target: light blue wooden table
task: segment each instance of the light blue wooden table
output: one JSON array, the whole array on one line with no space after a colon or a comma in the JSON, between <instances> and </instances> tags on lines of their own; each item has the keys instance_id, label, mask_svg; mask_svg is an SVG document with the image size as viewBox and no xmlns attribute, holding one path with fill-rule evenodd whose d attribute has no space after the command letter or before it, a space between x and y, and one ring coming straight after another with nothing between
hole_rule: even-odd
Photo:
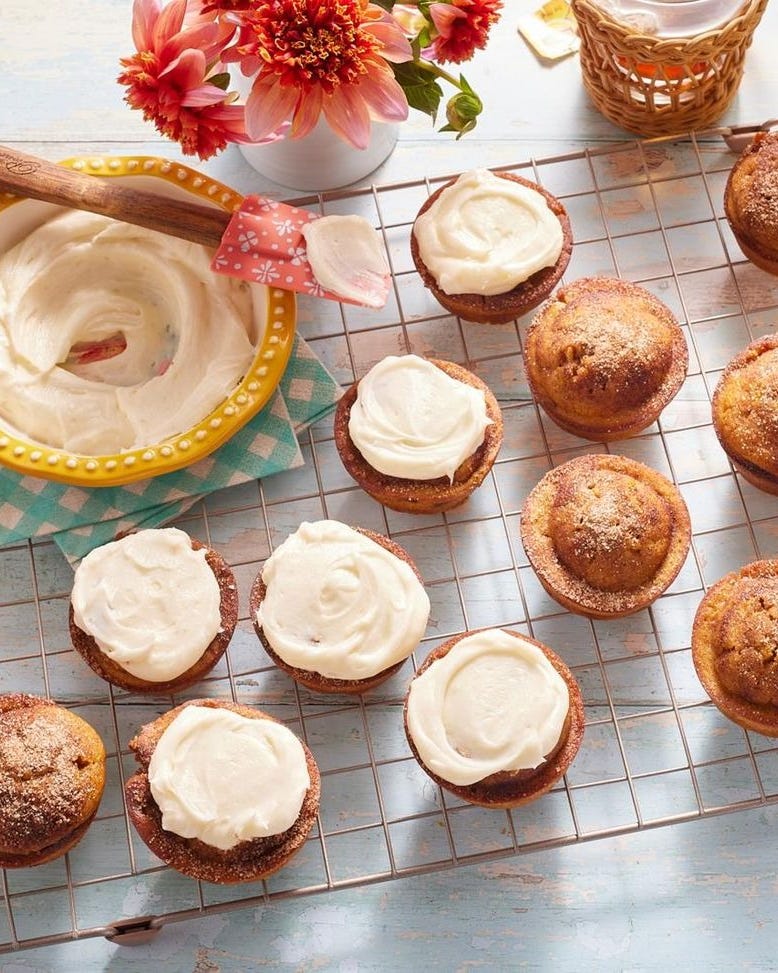
<instances>
[{"instance_id":1,"label":"light blue wooden table","mask_svg":"<svg viewBox=\"0 0 778 973\"><path fill-rule=\"evenodd\" d=\"M170 925L150 944L129 950L96 938L0 957L0 972L85 970L236 971L252 969L325 970L496 970L514 968L563 970L775 969L778 928L775 917L778 807L765 807L684 824L354 889L289 900ZM129 3L124 0L32 4L27 0L4 0L0 9L1 142L54 158L85 152L147 152L181 158L124 106L114 78L119 54L129 52ZM575 57L549 67L536 59L515 33L518 14L533 5L525 0L510 0L490 46L466 71L488 107L476 133L459 143L431 132L426 119L413 118L403 127L399 147L374 178L386 182L558 154L626 137L586 104ZM760 122L778 114L778 70L775 59L778 7L768 10L747 60L745 82L724 123ZM242 190L284 192L255 176L234 149L205 166L207 171Z\"/></svg>"}]
</instances>

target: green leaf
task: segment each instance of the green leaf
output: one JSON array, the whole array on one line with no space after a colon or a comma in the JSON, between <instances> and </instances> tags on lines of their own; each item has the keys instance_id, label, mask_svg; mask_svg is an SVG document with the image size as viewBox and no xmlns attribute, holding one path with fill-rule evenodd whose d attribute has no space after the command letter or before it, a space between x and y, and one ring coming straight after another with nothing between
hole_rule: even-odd
<instances>
[{"instance_id":1,"label":"green leaf","mask_svg":"<svg viewBox=\"0 0 778 973\"><path fill-rule=\"evenodd\" d=\"M403 89L409 106L428 115L434 120L438 110L443 93L434 76L420 68L412 62L392 65L396 79Z\"/></svg>"},{"instance_id":2,"label":"green leaf","mask_svg":"<svg viewBox=\"0 0 778 973\"><path fill-rule=\"evenodd\" d=\"M215 75L207 79L209 84L226 91L228 88L230 80L230 76L228 72L224 72Z\"/></svg>"}]
</instances>

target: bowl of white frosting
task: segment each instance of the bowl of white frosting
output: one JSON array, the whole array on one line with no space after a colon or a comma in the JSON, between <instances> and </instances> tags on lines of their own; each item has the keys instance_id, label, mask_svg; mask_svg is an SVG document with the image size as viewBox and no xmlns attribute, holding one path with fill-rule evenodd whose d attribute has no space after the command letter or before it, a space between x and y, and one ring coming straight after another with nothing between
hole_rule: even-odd
<instances>
[{"instance_id":1,"label":"bowl of white frosting","mask_svg":"<svg viewBox=\"0 0 778 973\"><path fill-rule=\"evenodd\" d=\"M209 249L140 227L27 199L0 196L0 463L21 473L80 485L111 486L159 475L191 464L216 449L265 405L278 385L292 350L297 312L293 293L212 273ZM69 159L63 165L169 196L192 198L232 212L241 202L241 195L189 167L158 158L136 156Z\"/></svg>"}]
</instances>

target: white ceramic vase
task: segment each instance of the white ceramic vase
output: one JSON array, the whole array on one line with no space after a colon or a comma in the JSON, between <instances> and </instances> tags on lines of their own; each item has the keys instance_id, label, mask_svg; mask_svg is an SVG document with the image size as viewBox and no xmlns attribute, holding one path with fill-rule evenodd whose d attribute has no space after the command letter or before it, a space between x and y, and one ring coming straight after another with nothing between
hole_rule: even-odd
<instances>
[{"instance_id":1,"label":"white ceramic vase","mask_svg":"<svg viewBox=\"0 0 778 973\"><path fill-rule=\"evenodd\" d=\"M313 191L335 189L360 180L376 169L392 152L397 142L399 127L396 123L373 123L370 142L365 150L357 149L336 135L322 116L313 131L306 137L299 139L282 139L272 143L239 145L239 149L249 165L262 175L285 187Z\"/></svg>"}]
</instances>

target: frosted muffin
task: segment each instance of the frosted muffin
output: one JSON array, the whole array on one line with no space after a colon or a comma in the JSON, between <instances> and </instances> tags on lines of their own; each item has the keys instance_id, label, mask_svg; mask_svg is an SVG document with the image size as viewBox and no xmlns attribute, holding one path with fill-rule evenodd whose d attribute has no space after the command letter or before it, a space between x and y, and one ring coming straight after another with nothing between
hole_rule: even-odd
<instances>
[{"instance_id":1,"label":"frosted muffin","mask_svg":"<svg viewBox=\"0 0 778 973\"><path fill-rule=\"evenodd\" d=\"M434 650L419 668L409 687L404 709L406 733L411 750L425 772L441 786L470 803L492 808L518 806L547 792L566 772L580 747L585 723L581 692L570 670L548 647L522 634L501 629L487 629L457 635Z\"/></svg>"},{"instance_id":2,"label":"frosted muffin","mask_svg":"<svg viewBox=\"0 0 778 973\"><path fill-rule=\"evenodd\" d=\"M625 616L647 607L666 590L680 571L689 549L691 533L688 511L678 489L665 477L641 463L622 456L599 454L580 456L548 472L528 496L521 511L521 536L527 556L543 587L556 601L575 613L602 618Z\"/></svg>"},{"instance_id":3,"label":"frosted muffin","mask_svg":"<svg viewBox=\"0 0 778 973\"><path fill-rule=\"evenodd\" d=\"M62 856L82 839L96 814L105 785L105 750L99 735L87 722L52 700L23 694L0 695L0 868L15 868L41 864Z\"/></svg>"},{"instance_id":4,"label":"frosted muffin","mask_svg":"<svg viewBox=\"0 0 778 973\"><path fill-rule=\"evenodd\" d=\"M634 435L653 423L684 382L688 365L688 351L681 328L670 310L647 290L631 282L601 277L581 279L559 290L537 313L527 334L524 350L527 379L538 402L558 426L577 436L598 441L616 440Z\"/></svg>"},{"instance_id":5,"label":"frosted muffin","mask_svg":"<svg viewBox=\"0 0 778 973\"><path fill-rule=\"evenodd\" d=\"M415 221L411 237L411 252L416 267L423 281L443 307L466 320L484 323L502 323L510 321L532 309L548 296L563 274L571 256L572 236L568 216L561 202L538 185L516 175L480 169L465 173L437 190L423 205Z\"/></svg>"},{"instance_id":6,"label":"frosted muffin","mask_svg":"<svg viewBox=\"0 0 778 973\"><path fill-rule=\"evenodd\" d=\"M712 401L712 415L714 428L720 443L735 468L747 480L758 488L772 494L778 494L778 400L775 395L778 384L778 333L753 341L728 364L717 385Z\"/></svg>"},{"instance_id":7,"label":"frosted muffin","mask_svg":"<svg viewBox=\"0 0 778 973\"><path fill-rule=\"evenodd\" d=\"M250 600L251 616L260 640L273 661L301 684L313 690L328 693L358 693L368 691L396 672L424 635L431 606L418 571L406 552L387 537L330 520L304 523L273 552L253 584Z\"/></svg>"},{"instance_id":8,"label":"frosted muffin","mask_svg":"<svg viewBox=\"0 0 778 973\"><path fill-rule=\"evenodd\" d=\"M93 550L81 561L75 573L70 610L70 634L74 647L97 674L116 685L133 692L176 693L203 678L216 664L226 649L237 623L238 601L234 576L220 555L175 528L142 530Z\"/></svg>"},{"instance_id":9,"label":"frosted muffin","mask_svg":"<svg viewBox=\"0 0 778 973\"><path fill-rule=\"evenodd\" d=\"M287 727L253 707L217 700L197 698L171 710L144 727L129 745L141 767L124 785L128 814L140 837L160 859L185 875L205 881L228 884L264 879L278 870L301 848L317 817L320 793L320 775L310 751Z\"/></svg>"},{"instance_id":10,"label":"frosted muffin","mask_svg":"<svg viewBox=\"0 0 778 973\"><path fill-rule=\"evenodd\" d=\"M778 132L759 132L737 161L730 174L725 188L724 201L725 214L737 242L745 256L763 270L778 275Z\"/></svg>"},{"instance_id":11,"label":"frosted muffin","mask_svg":"<svg viewBox=\"0 0 778 973\"><path fill-rule=\"evenodd\" d=\"M386 506L399 511L427 514L444 511L462 504L483 481L494 463L502 442L503 425L501 411L493 394L479 378L455 363L408 356L389 356L378 363L343 395L336 409L334 429L335 443L346 470L367 493Z\"/></svg>"},{"instance_id":12,"label":"frosted muffin","mask_svg":"<svg viewBox=\"0 0 778 973\"><path fill-rule=\"evenodd\" d=\"M760 560L726 575L712 586L701 601L695 616L692 635L692 653L696 671L705 690L724 715L746 729L770 736L778 736L778 560Z\"/></svg>"}]
</instances>

